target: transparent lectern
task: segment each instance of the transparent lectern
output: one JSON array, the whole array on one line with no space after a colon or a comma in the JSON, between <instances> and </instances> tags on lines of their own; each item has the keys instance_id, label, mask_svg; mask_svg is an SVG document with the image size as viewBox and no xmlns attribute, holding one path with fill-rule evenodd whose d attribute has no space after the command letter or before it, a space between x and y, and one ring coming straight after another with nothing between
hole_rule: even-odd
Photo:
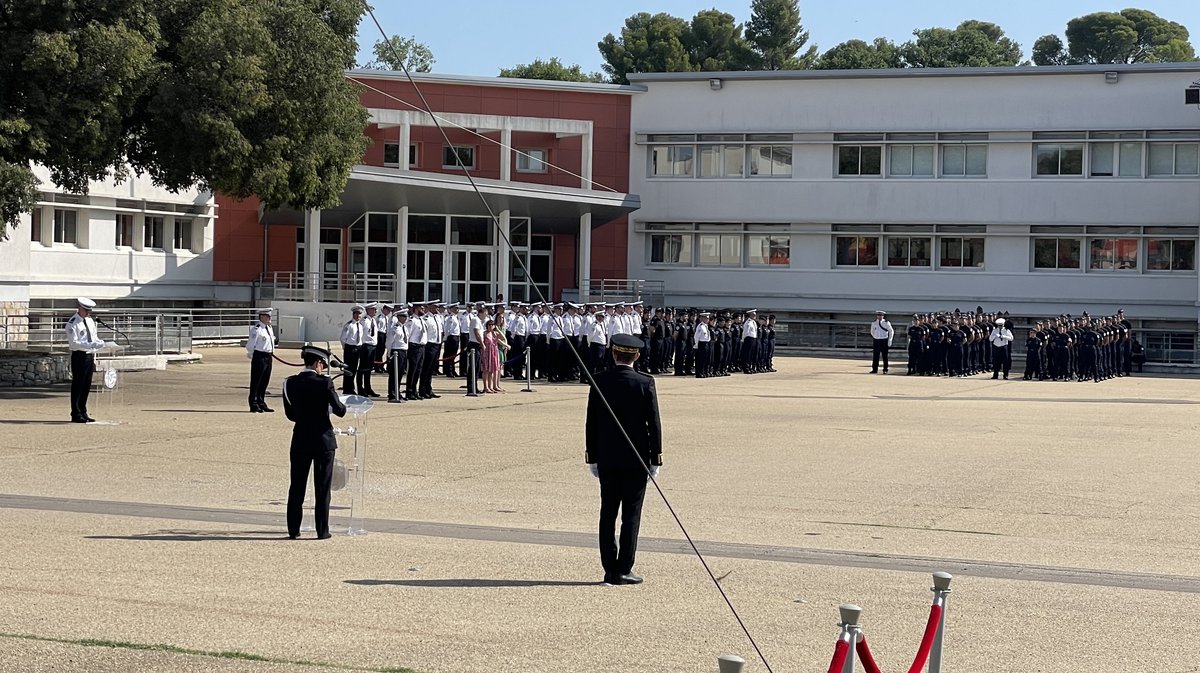
<instances>
[{"instance_id":1,"label":"transparent lectern","mask_svg":"<svg viewBox=\"0 0 1200 673\"><path fill-rule=\"evenodd\" d=\"M363 528L365 484L365 460L368 440L367 429L367 415L374 405L373 399L356 395L347 395L340 398L347 408L347 414L342 421L347 424L345 428L335 428L335 433L339 435L339 459L334 462L333 489L342 509L348 509L349 514L346 533L350 535L364 535L367 531Z\"/></svg>"}]
</instances>

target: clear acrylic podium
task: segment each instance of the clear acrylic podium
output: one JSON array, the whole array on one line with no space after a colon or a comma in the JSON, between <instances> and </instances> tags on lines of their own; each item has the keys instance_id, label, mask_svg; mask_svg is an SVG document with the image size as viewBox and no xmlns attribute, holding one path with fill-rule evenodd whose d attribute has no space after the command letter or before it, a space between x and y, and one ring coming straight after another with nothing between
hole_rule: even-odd
<instances>
[{"instance_id":1,"label":"clear acrylic podium","mask_svg":"<svg viewBox=\"0 0 1200 673\"><path fill-rule=\"evenodd\" d=\"M345 395L340 398L347 408L347 415L341 420L348 425L344 428L335 428L335 433L339 435L339 459L335 462L333 492L342 509L348 509L349 514L346 535L364 535L368 532L363 528L365 484L365 460L368 440L367 429L367 415L374 405L373 399L356 395Z\"/></svg>"}]
</instances>

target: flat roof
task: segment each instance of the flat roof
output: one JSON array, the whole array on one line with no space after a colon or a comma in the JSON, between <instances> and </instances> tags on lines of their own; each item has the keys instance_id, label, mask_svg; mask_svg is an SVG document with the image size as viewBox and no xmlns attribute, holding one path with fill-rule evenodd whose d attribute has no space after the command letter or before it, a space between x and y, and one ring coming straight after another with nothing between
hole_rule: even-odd
<instances>
[{"instance_id":1,"label":"flat roof","mask_svg":"<svg viewBox=\"0 0 1200 673\"><path fill-rule=\"evenodd\" d=\"M1134 73L1200 73L1200 62L1180 62L1176 63L1098 64L1060 66L1013 66L991 67L937 68L933 67L911 68L827 70L728 71L700 72L630 73L626 76L632 83L647 82L673 82L706 81L710 79L737 80L803 80L950 77L1031 76L1096 74L1105 72Z\"/></svg>"},{"instance_id":2,"label":"flat roof","mask_svg":"<svg viewBox=\"0 0 1200 673\"><path fill-rule=\"evenodd\" d=\"M631 95L647 91L644 86L599 83L478 76L425 73L412 73L412 80L419 84L426 83L533 89L573 92ZM354 78L371 79L382 79L408 81L409 77L403 71L360 69L346 70L346 75Z\"/></svg>"}]
</instances>

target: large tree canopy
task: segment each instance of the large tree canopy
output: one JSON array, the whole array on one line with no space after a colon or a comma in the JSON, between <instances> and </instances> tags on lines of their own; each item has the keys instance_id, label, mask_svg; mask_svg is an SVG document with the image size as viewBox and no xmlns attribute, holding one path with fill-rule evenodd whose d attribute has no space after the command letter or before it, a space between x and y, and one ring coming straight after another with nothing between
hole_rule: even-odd
<instances>
[{"instance_id":1,"label":"large tree canopy","mask_svg":"<svg viewBox=\"0 0 1200 673\"><path fill-rule=\"evenodd\" d=\"M884 69L905 67L899 46L884 37L878 37L871 44L861 40L850 40L835 46L822 54L813 67L817 69Z\"/></svg>"},{"instance_id":2,"label":"large tree canopy","mask_svg":"<svg viewBox=\"0 0 1200 673\"><path fill-rule=\"evenodd\" d=\"M690 26L685 20L665 13L651 14L642 12L627 18L618 38L610 33L599 42L598 47L605 61L602 67L614 83L628 84L627 74L637 72L677 72L694 70L685 42L689 37Z\"/></svg>"},{"instance_id":3,"label":"large tree canopy","mask_svg":"<svg viewBox=\"0 0 1200 673\"><path fill-rule=\"evenodd\" d=\"M905 64L909 67L980 67L1013 66L1020 62L1022 53L1018 43L1005 36L1004 31L994 23L967 19L954 29L938 28L919 29L914 31L915 40L906 42L901 48Z\"/></svg>"},{"instance_id":4,"label":"large tree canopy","mask_svg":"<svg viewBox=\"0 0 1200 673\"><path fill-rule=\"evenodd\" d=\"M417 41L415 37L404 37L395 35L386 40L381 39L376 41L373 47L374 60L363 65L363 68L398 71L406 69L410 71L425 73L430 72L436 60L432 51L426 44Z\"/></svg>"},{"instance_id":5,"label":"large tree canopy","mask_svg":"<svg viewBox=\"0 0 1200 673\"><path fill-rule=\"evenodd\" d=\"M810 67L817 57L817 46L812 46L801 55L800 51L807 44L809 33L802 28L797 0L751 0L751 17L745 26L746 38L755 56L754 65L757 69L774 70L804 69Z\"/></svg>"},{"instance_id":6,"label":"large tree canopy","mask_svg":"<svg viewBox=\"0 0 1200 673\"><path fill-rule=\"evenodd\" d=\"M604 76L600 73L584 73L579 64L565 65L555 56L548 60L544 60L539 58L528 64L520 64L511 68L500 68L499 77L577 82L604 82Z\"/></svg>"},{"instance_id":7,"label":"large tree canopy","mask_svg":"<svg viewBox=\"0 0 1200 673\"><path fill-rule=\"evenodd\" d=\"M0 218L0 236L36 201L36 182L29 168L32 161L48 167L53 180L71 192L86 193L89 181L125 176L128 169L149 175L158 185L177 190L197 185L239 197L259 196L267 206L323 207L335 204L367 142L363 133L367 118L356 91L342 73L354 63L356 28L363 8L359 0L106 0L100 3L71 0L8 0L0 5Z\"/></svg>"},{"instance_id":8,"label":"large tree canopy","mask_svg":"<svg viewBox=\"0 0 1200 673\"><path fill-rule=\"evenodd\" d=\"M1047 35L1038 39L1034 47L1033 60L1037 65L1138 63L1143 62L1170 62L1195 60L1196 55L1186 27L1143 9L1126 9L1119 12L1098 12L1075 18L1068 22L1066 29L1067 45L1056 35Z\"/></svg>"}]
</instances>

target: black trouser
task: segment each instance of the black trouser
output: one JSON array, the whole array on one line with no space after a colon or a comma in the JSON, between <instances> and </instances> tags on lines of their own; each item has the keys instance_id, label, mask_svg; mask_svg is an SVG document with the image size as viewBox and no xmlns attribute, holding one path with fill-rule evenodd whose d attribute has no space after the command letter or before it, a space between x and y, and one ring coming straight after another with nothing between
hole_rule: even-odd
<instances>
[{"instance_id":1,"label":"black trouser","mask_svg":"<svg viewBox=\"0 0 1200 673\"><path fill-rule=\"evenodd\" d=\"M642 506L647 486L647 474L639 471L627 472L600 468L600 486L601 500L599 524L599 547L602 566L606 575L622 575L630 573L634 565ZM620 539L618 544L615 527L618 510L621 517Z\"/></svg>"},{"instance_id":2,"label":"black trouser","mask_svg":"<svg viewBox=\"0 0 1200 673\"><path fill-rule=\"evenodd\" d=\"M1004 346L994 346L993 344L991 354L994 376L1002 372L1005 378L1008 377L1011 366L1011 356L1008 347Z\"/></svg>"},{"instance_id":3,"label":"black trouser","mask_svg":"<svg viewBox=\"0 0 1200 673\"><path fill-rule=\"evenodd\" d=\"M343 362L344 366L343 373L342 392L346 394L355 394L356 372L360 365L360 346L343 344Z\"/></svg>"},{"instance_id":4,"label":"black trouser","mask_svg":"<svg viewBox=\"0 0 1200 673\"><path fill-rule=\"evenodd\" d=\"M920 341L909 341L908 346L908 373L911 374L917 373L919 365L922 359L922 350Z\"/></svg>"},{"instance_id":5,"label":"black trouser","mask_svg":"<svg viewBox=\"0 0 1200 673\"><path fill-rule=\"evenodd\" d=\"M605 370L605 354L606 348L604 343L589 343L589 362L590 372L594 375Z\"/></svg>"},{"instance_id":6,"label":"black trouser","mask_svg":"<svg viewBox=\"0 0 1200 673\"><path fill-rule=\"evenodd\" d=\"M407 357L407 349L398 350L394 349L390 351L387 365L388 381L387 396L389 400L399 399L401 396L401 383L404 377Z\"/></svg>"},{"instance_id":7,"label":"black trouser","mask_svg":"<svg viewBox=\"0 0 1200 673\"><path fill-rule=\"evenodd\" d=\"M1082 379L1091 377L1099 382L1101 375L1099 350L1096 346L1082 345L1079 347L1078 360L1078 378Z\"/></svg>"},{"instance_id":8,"label":"black trouser","mask_svg":"<svg viewBox=\"0 0 1200 673\"><path fill-rule=\"evenodd\" d=\"M265 406L265 393L269 385L271 376L273 359L271 353L260 351L256 351L252 354L250 374L250 385L248 399L250 410L252 411Z\"/></svg>"},{"instance_id":9,"label":"black trouser","mask_svg":"<svg viewBox=\"0 0 1200 673\"><path fill-rule=\"evenodd\" d=\"M480 374L480 356L482 348L480 343L473 342L468 342L467 349L465 353L467 360L464 364L467 381L467 395L471 396L478 395L478 381Z\"/></svg>"},{"instance_id":10,"label":"black trouser","mask_svg":"<svg viewBox=\"0 0 1200 673\"><path fill-rule=\"evenodd\" d=\"M424 344L420 344L410 343L407 364L407 370L408 380L405 388L406 398L416 398L418 395L418 388L420 380L426 347Z\"/></svg>"},{"instance_id":11,"label":"black trouser","mask_svg":"<svg viewBox=\"0 0 1200 673\"><path fill-rule=\"evenodd\" d=\"M548 338L549 344L549 367L548 378L552 381L561 381L565 380L565 376L567 360L569 356L567 352L567 342L565 338L560 339Z\"/></svg>"},{"instance_id":12,"label":"black trouser","mask_svg":"<svg viewBox=\"0 0 1200 673\"><path fill-rule=\"evenodd\" d=\"M881 356L882 357L883 369L886 373L889 367L888 357L889 347L888 339L873 339L872 358L872 374L878 371Z\"/></svg>"},{"instance_id":13,"label":"black trouser","mask_svg":"<svg viewBox=\"0 0 1200 673\"><path fill-rule=\"evenodd\" d=\"M755 362L754 358L755 356L757 339L753 337L745 337L742 342L740 362L744 372L748 374L754 372Z\"/></svg>"},{"instance_id":14,"label":"black trouser","mask_svg":"<svg viewBox=\"0 0 1200 673\"><path fill-rule=\"evenodd\" d=\"M1038 349L1027 349L1026 358L1026 368L1022 378L1029 380L1035 378L1042 378L1041 370L1040 353Z\"/></svg>"},{"instance_id":15,"label":"black trouser","mask_svg":"<svg viewBox=\"0 0 1200 673\"><path fill-rule=\"evenodd\" d=\"M358 348L359 360L355 377L358 394L363 395L374 394L371 383L371 376L374 370L374 361L375 345L367 344Z\"/></svg>"},{"instance_id":16,"label":"black trouser","mask_svg":"<svg viewBox=\"0 0 1200 673\"><path fill-rule=\"evenodd\" d=\"M443 355L444 360L442 370L444 375L448 377L457 377L458 375L455 370L457 356L459 349L459 337L456 335L448 335L444 344Z\"/></svg>"},{"instance_id":17,"label":"black trouser","mask_svg":"<svg viewBox=\"0 0 1200 673\"><path fill-rule=\"evenodd\" d=\"M766 366L768 370L774 370L773 363L773 359L775 351L775 343L774 336L767 340L766 355Z\"/></svg>"},{"instance_id":18,"label":"black trouser","mask_svg":"<svg viewBox=\"0 0 1200 673\"><path fill-rule=\"evenodd\" d=\"M373 362L373 369L379 371L383 371L386 363L386 343L385 339L386 331L378 333L379 343L374 347Z\"/></svg>"},{"instance_id":19,"label":"black trouser","mask_svg":"<svg viewBox=\"0 0 1200 673\"><path fill-rule=\"evenodd\" d=\"M1063 346L1054 346L1052 350L1053 355L1052 362L1052 376L1055 378L1064 378L1069 376L1069 360L1070 358L1068 348Z\"/></svg>"},{"instance_id":20,"label":"black trouser","mask_svg":"<svg viewBox=\"0 0 1200 673\"><path fill-rule=\"evenodd\" d=\"M419 385L419 395L426 396L432 395L432 376L437 367L438 358L441 351L441 343L437 342L430 342L425 345L424 361L421 369Z\"/></svg>"},{"instance_id":21,"label":"black trouser","mask_svg":"<svg viewBox=\"0 0 1200 673\"><path fill-rule=\"evenodd\" d=\"M685 373L686 365L686 357L685 352L687 349L685 343L675 339L673 352L674 356L673 366L675 375L681 375Z\"/></svg>"},{"instance_id":22,"label":"black trouser","mask_svg":"<svg viewBox=\"0 0 1200 673\"><path fill-rule=\"evenodd\" d=\"M71 405L71 419L88 419L87 406L87 401L90 393L95 366L94 354L74 349L71 353L71 370L72 376L70 401Z\"/></svg>"},{"instance_id":23,"label":"black trouser","mask_svg":"<svg viewBox=\"0 0 1200 673\"><path fill-rule=\"evenodd\" d=\"M293 448L290 453L290 468L291 480L287 504L287 524L289 535L299 536L310 464L313 471L315 502L314 512L317 537L329 535L329 511L335 450L322 450L316 453L310 451Z\"/></svg>"},{"instance_id":24,"label":"black trouser","mask_svg":"<svg viewBox=\"0 0 1200 673\"><path fill-rule=\"evenodd\" d=\"M695 377L707 377L710 373L710 366L711 342L699 342L696 349L697 353L695 372Z\"/></svg>"},{"instance_id":25,"label":"black trouser","mask_svg":"<svg viewBox=\"0 0 1200 673\"><path fill-rule=\"evenodd\" d=\"M964 346L961 345L951 344L950 348L947 368L950 376L957 376L963 374L963 354Z\"/></svg>"},{"instance_id":26,"label":"black trouser","mask_svg":"<svg viewBox=\"0 0 1200 673\"><path fill-rule=\"evenodd\" d=\"M523 335L514 334L510 341L511 350L510 351L512 363L507 368L511 375L515 379L520 379L524 378L524 369L528 364L526 361L525 352L527 337Z\"/></svg>"}]
</instances>

